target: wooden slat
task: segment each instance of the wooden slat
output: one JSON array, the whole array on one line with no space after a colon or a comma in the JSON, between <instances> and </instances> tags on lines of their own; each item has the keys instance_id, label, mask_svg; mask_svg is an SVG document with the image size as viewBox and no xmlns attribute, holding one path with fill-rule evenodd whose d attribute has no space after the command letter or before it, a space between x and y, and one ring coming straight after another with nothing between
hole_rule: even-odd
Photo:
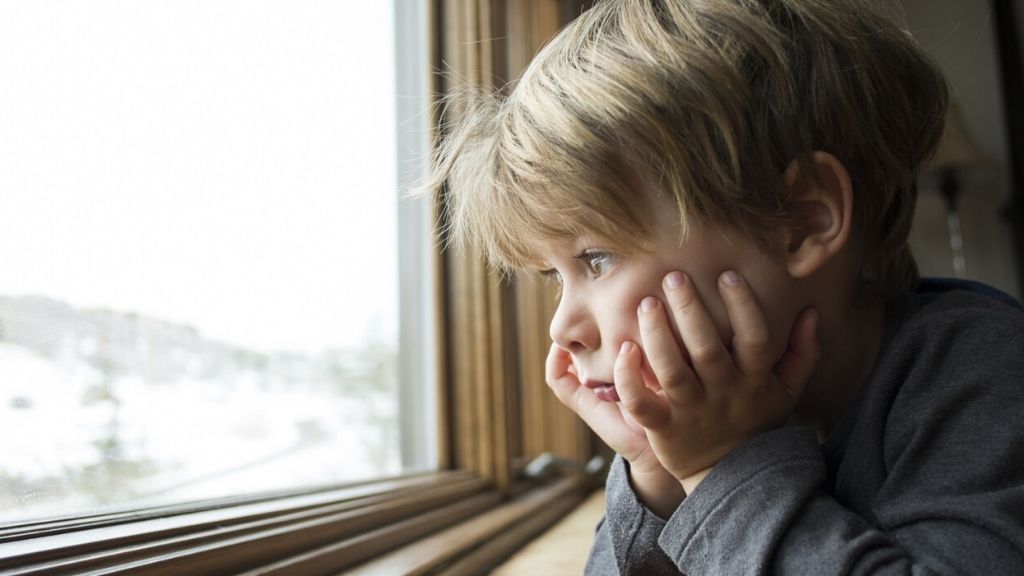
<instances>
[{"instance_id":1,"label":"wooden slat","mask_svg":"<svg viewBox=\"0 0 1024 576\"><path fill-rule=\"evenodd\" d=\"M504 494L511 482L508 473L507 435L503 433L506 422L504 394L511 382L505 372L505 366L508 361L504 348L505 334L513 329L503 318L504 297L499 276L486 266L480 266L477 270L478 288L483 294L482 302L485 309L482 317L485 321L481 335L486 346L481 355L482 378L478 387L478 414L480 418L481 444L481 456L486 477L493 478ZM478 2L478 46L480 73L480 85L487 91L494 91L498 82L494 48L503 35L498 11L491 8L503 4L502 0Z\"/></svg>"},{"instance_id":2,"label":"wooden slat","mask_svg":"<svg viewBox=\"0 0 1024 576\"><path fill-rule=\"evenodd\" d=\"M533 507L530 513L519 518L513 523L492 538L471 549L470 553L436 574L447 576L463 576L469 574L486 574L517 550L567 514L583 499L579 496L547 499L541 505Z\"/></svg>"},{"instance_id":3,"label":"wooden slat","mask_svg":"<svg viewBox=\"0 0 1024 576\"><path fill-rule=\"evenodd\" d=\"M473 430L472 439L475 465L474 470L489 478L493 478L493 430L489 424L492 413L490 391L495 384L492 380L491 365L493 352L489 335L489 328L492 322L486 270L482 263L474 261L469 268L473 289L478 296L474 299L473 316L473 327L475 358L473 378L465 383L467 392L473 399L470 418Z\"/></svg>"},{"instance_id":4,"label":"wooden slat","mask_svg":"<svg viewBox=\"0 0 1024 576\"><path fill-rule=\"evenodd\" d=\"M593 546L596 528L604 512L604 491L598 490L587 497L585 501L575 508L551 528L536 538L532 539L530 543L490 572L492 576L513 576L539 574L546 576L578 576L583 574L589 552Z\"/></svg>"},{"instance_id":5,"label":"wooden slat","mask_svg":"<svg viewBox=\"0 0 1024 576\"><path fill-rule=\"evenodd\" d=\"M492 367L492 383L491 391L492 417L490 425L494 435L493 447L494 475L497 488L505 495L510 495L513 481L511 462L512 456L510 421L510 399L513 395L518 377L515 361L515 331L511 334L496 327L492 331L492 346L499 352ZM492 313L499 317L498 327L514 323L514 295L509 284L502 282L491 272L493 301Z\"/></svg>"},{"instance_id":6,"label":"wooden slat","mask_svg":"<svg viewBox=\"0 0 1024 576\"><path fill-rule=\"evenodd\" d=\"M477 317L478 342L484 344L479 351L479 379L475 388L477 397L476 415L479 421L481 471L486 477L495 479L502 487L509 485L508 479L499 475L499 460L504 450L495 424L503 409L500 403L501 393L507 385L503 369L504 362L502 334L510 328L503 323L501 315L502 297L497 277L488 267L475 263L473 267L477 290L483 297L478 300L481 306L480 313ZM473 48L477 55L478 85L488 92L495 90L496 75L493 46L502 33L492 17L491 4L501 4L501 0L475 2L477 22L476 37L478 41Z\"/></svg>"},{"instance_id":7,"label":"wooden slat","mask_svg":"<svg viewBox=\"0 0 1024 576\"><path fill-rule=\"evenodd\" d=\"M479 517L481 512L498 504L501 498L498 492L489 492L464 501L346 541L323 547L314 551L247 572L240 576L285 576L296 574L311 576L333 574L345 568L374 557L416 539L438 531L467 517Z\"/></svg>"},{"instance_id":8,"label":"wooden slat","mask_svg":"<svg viewBox=\"0 0 1024 576\"><path fill-rule=\"evenodd\" d=\"M545 443L549 421L544 415L546 397L551 394L544 381L544 364L550 340L547 335L548 319L544 317L542 303L539 299L543 293L542 283L530 276L521 274L516 278L516 296L519 307L517 318L521 329L519 340L521 417L521 458L526 461L550 449Z\"/></svg>"},{"instance_id":9,"label":"wooden slat","mask_svg":"<svg viewBox=\"0 0 1024 576\"><path fill-rule=\"evenodd\" d=\"M70 534L35 539L22 544L20 553L13 544L4 549L6 566L18 566L4 575L54 574L100 567L165 565L176 559L187 558L188 564L224 557L223 550L246 545L254 563L262 563L274 558L265 555L270 550L292 554L319 546L332 539L347 538L465 498L484 489L487 484L480 479L463 475L452 475L454 481L422 486L417 490L385 494L320 506L286 514L280 513L268 516L261 513L249 517L262 519L234 524L222 517L192 518L189 533L177 535L149 525L152 521L99 529L83 535L91 538L86 545L68 541ZM238 554L232 561L242 563L244 555ZM257 547L251 544L261 540L265 543Z\"/></svg>"},{"instance_id":10,"label":"wooden slat","mask_svg":"<svg viewBox=\"0 0 1024 576\"><path fill-rule=\"evenodd\" d=\"M445 289L447 274L447 267L439 249L432 250L432 257L435 303L434 342L437 352L436 383L438 427L437 431L438 445L438 464L440 469L445 470L454 468L450 441L453 437L454 427L451 422L452 411L450 407L448 382L450 343L445 337L446 329L443 319L447 318L447 302ZM443 83L435 71L443 69L441 43L443 35L441 9L438 2L434 0L426 3L428 53L429 70L426 84L429 96L442 93ZM435 247L441 247L440 229L444 226L442 197L434 198L432 219L437 225L433 233ZM439 106L430 106L428 111L429 117L429 142L437 142L440 135L439 126L441 118Z\"/></svg>"},{"instance_id":11,"label":"wooden slat","mask_svg":"<svg viewBox=\"0 0 1024 576\"><path fill-rule=\"evenodd\" d=\"M359 482L315 489L274 492L238 497L225 498L93 515L29 522L8 526L0 530L0 544L78 531L92 530L103 527L154 519L166 520L176 516L193 515L181 522L185 530L190 528L192 519L196 513L210 511L209 517L217 522L252 520L258 516L277 514L283 511L294 511L327 503L362 498L378 494L397 494L404 490L418 490L425 486L471 477L468 473L451 472L435 473L431 472L373 481ZM4 566L4 559L14 547L5 547L0 550L0 567ZM145 524L134 524L140 535L144 537Z\"/></svg>"},{"instance_id":12,"label":"wooden slat","mask_svg":"<svg viewBox=\"0 0 1024 576\"><path fill-rule=\"evenodd\" d=\"M513 550L577 504L585 494L581 478L565 478L549 486L526 492L524 496L506 503L485 514L474 517L443 531L393 551L386 555L344 573L352 576L419 575L440 573L463 574L476 574L497 563Z\"/></svg>"}]
</instances>

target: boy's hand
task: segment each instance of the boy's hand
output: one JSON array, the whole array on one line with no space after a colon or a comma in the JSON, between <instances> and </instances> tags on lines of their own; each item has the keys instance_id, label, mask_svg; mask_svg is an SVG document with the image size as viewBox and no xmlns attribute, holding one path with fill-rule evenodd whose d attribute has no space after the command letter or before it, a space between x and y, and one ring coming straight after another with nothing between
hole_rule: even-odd
<instances>
[{"instance_id":1,"label":"boy's hand","mask_svg":"<svg viewBox=\"0 0 1024 576\"><path fill-rule=\"evenodd\" d=\"M646 298L638 311L640 330L649 370L644 366L641 349L633 343L624 342L615 366L615 385L625 411L646 428L651 447L664 467L690 492L715 464L746 439L781 425L791 416L817 361L816 311L810 308L800 312L790 332L788 349L777 362L773 355L769 332L764 316L747 284L735 272L726 272L719 280L719 287L734 334L731 353L723 344L715 326L689 278L679 272L668 275L665 282L666 299L693 367L689 366L669 324L664 307L656 298ZM656 392L644 384L652 376L662 388Z\"/></svg>"},{"instance_id":2,"label":"boy's hand","mask_svg":"<svg viewBox=\"0 0 1024 576\"><path fill-rule=\"evenodd\" d=\"M608 402L598 399L594 392L581 385L575 373L570 369L572 361L569 353L556 344L552 344L546 363L546 381L561 402L579 415L590 428L607 444L630 464L630 479L637 497L651 510L663 518L668 518L685 496L677 480L662 466L649 443L645 429L624 410L619 402Z\"/></svg>"},{"instance_id":3,"label":"boy's hand","mask_svg":"<svg viewBox=\"0 0 1024 576\"><path fill-rule=\"evenodd\" d=\"M597 435L614 450L629 462L632 468L644 472L655 472L662 467L652 450L644 428L622 409L620 403L601 401L592 391L581 385L575 373L571 370L572 362L570 354L556 344L552 344L546 363L546 375L547 383L561 402L579 415Z\"/></svg>"}]
</instances>

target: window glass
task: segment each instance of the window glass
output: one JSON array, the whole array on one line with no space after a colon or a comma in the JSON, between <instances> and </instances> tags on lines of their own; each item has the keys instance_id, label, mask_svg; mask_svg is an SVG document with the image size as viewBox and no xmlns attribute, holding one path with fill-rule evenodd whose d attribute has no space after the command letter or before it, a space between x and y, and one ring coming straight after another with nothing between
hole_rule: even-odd
<instances>
[{"instance_id":1,"label":"window glass","mask_svg":"<svg viewBox=\"0 0 1024 576\"><path fill-rule=\"evenodd\" d=\"M0 193L0 524L37 518L370 478L402 472L399 388L400 358L399 256L395 19L392 3L289 0L58 1L26 0L0 3Z\"/></svg>"}]
</instances>

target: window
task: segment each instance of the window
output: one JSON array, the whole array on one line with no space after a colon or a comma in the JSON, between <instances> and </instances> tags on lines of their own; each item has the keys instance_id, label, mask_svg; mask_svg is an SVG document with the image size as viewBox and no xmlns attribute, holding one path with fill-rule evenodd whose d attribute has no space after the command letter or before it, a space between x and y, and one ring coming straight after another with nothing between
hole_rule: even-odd
<instances>
[{"instance_id":1,"label":"window","mask_svg":"<svg viewBox=\"0 0 1024 576\"><path fill-rule=\"evenodd\" d=\"M10 499L41 506L20 515L24 519L43 517L46 499L25 483L0 480L0 572L13 567L19 574L94 573L280 574L440 572L481 574L578 503L593 480L548 457L550 480L523 473L526 462L545 451L583 462L595 451L589 431L545 390L542 368L551 299L542 286L503 281L469 253L442 252L432 233L435 208L428 202L401 201L390 210L370 208L380 178L390 182L379 198L395 203L396 189L416 178L445 115L433 99L465 82L488 91L512 76L559 24L583 9L580 0L533 0L501 7L488 0L394 0L394 49L389 61L376 16L393 9L348 2L241 0L118 3L94 0L85 5L47 0L41 6L0 6L0 73L20 88L0 95L0 187L37 186L48 200L18 195L19 211L45 210L47 215L19 216L18 233L0 232L0 266L0 298L26 295L16 271L57 261L45 256L86 239L84 232L32 259L16 249L60 226L95 227L110 237L130 227L135 243L157 238L150 228L175 215L176 203L191 202L192 216L220 206L227 214L176 222L178 235L197 235L200 223L222 226L218 241L239 243L203 257L261 254L248 291L277 287L246 309L239 340L256 338L267 325L274 339L285 333L290 320L263 309L275 306L329 314L316 297L325 293L357 305L344 328L370 317L376 302L390 302L370 324L371 355L334 346L326 352L346 353L349 388L377 403L348 413L347 428L378 433L357 443L391 446L388 457L366 450L400 476L353 483L334 475L322 486L312 473L298 472L268 492L223 475L230 497L157 505L172 500L170 492L64 506L58 511L88 514L11 524ZM208 81L213 97L229 104L220 112L199 108L215 128L169 153L146 154L138 130L156 128L164 139L186 132L191 116L165 124L137 117L120 129L124 152L107 158L88 137L128 112L81 88L103 83L82 69L111 70L118 59L136 63L125 85L145 84L144 69L177 61L170 48L161 60L143 49L162 40L199 57L158 74L146 96L178 95L158 105L157 118L196 104L198 77ZM323 427L314 419L287 420L294 405L314 414L338 398L319 394L315 383L325 354L287 347L278 363L261 363L297 377L274 379L272 409L295 437L320 439ZM184 168L216 175L241 174L227 184L251 194L267 181L288 187L254 231L239 218L266 213L255 203L219 201L214 189L201 198L167 193L165 180ZM27 317L0 306L0 419L36 406L26 392L11 395L3 367L29 363L41 382L58 377L64 365L11 342ZM144 184L165 191L165 200L144 225L130 218L142 201L112 202L110 188L130 183L130 172L113 171L139 155L146 159ZM94 163L116 175L90 193L97 201L68 207L36 180L59 170L80 176L63 187L77 192ZM316 243L274 245L263 236L316 235L318 223L361 225L378 214L395 217L314 254ZM201 77L216 48L235 56L232 66L254 75L272 65L278 76L228 95L225 76L242 74L233 68ZM335 193L354 193L355 201L333 208L311 185L336 177L351 159L369 178L332 185ZM174 428L185 434L208 422L222 423L246 403L228 396L207 419L178 413ZM367 151L377 133L398 133L388 166L374 170ZM278 287L284 267L276 249L323 274ZM221 161L234 148L253 153L240 169L224 162L184 163L204 150ZM329 457L348 458L349 435L320 441ZM210 265L192 274L192 281L220 290L221 271ZM78 259L65 284L92 278L98 265ZM394 395L376 394L374 368L386 368ZM131 312L126 305L76 303L90 313ZM112 269L135 281L144 269L122 258ZM90 159L57 160L49 148L76 150ZM48 107L41 98L58 88L73 96ZM287 140L299 165L282 178ZM333 69L304 77L301 71L335 57ZM225 379L209 379L196 392L214 396ZM288 402L284 392L307 391L309 402ZM67 422L55 419L35 429L48 435ZM333 140L341 131L358 133L348 147ZM398 77L389 91L374 90L374 81ZM373 413L399 427L368 427ZM0 443L0 460L8 462L14 441ZM192 92L162 79L173 71ZM155 280L165 302L180 297ZM194 334L214 334L213 328L196 324ZM130 38L137 57L120 53ZM250 100L263 104L247 113L240 106ZM128 248L110 239L107 245L128 254ZM288 39L308 50L290 53ZM124 19L142 13L145 26ZM61 46L40 57L47 42ZM105 228L86 218L107 217ZM267 100L283 91L295 98ZM152 347L136 346L146 360ZM369 69L395 66L387 75ZM184 320L162 318L180 329ZM247 353L268 353L254 345Z\"/></svg>"},{"instance_id":2,"label":"window","mask_svg":"<svg viewBox=\"0 0 1024 576\"><path fill-rule=\"evenodd\" d=\"M416 176L426 147L424 96L423 14L385 2L196 0L145 2L43 0L0 4L0 110L0 187L4 199L0 229L0 478L0 525L57 515L82 514L374 478L436 467L433 385L430 216L423 202L399 202L399 187Z\"/></svg>"}]
</instances>

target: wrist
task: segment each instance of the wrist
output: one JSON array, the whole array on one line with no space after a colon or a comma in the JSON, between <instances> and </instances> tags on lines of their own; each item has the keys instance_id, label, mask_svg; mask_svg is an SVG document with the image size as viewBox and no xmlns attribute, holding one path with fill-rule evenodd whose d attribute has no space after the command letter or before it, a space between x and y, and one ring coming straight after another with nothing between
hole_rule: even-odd
<instances>
[{"instance_id":1,"label":"wrist","mask_svg":"<svg viewBox=\"0 0 1024 576\"><path fill-rule=\"evenodd\" d=\"M628 471L629 481L637 500L652 512L663 519L668 519L686 496L683 488L678 480L663 468L652 469L635 467L629 464Z\"/></svg>"}]
</instances>

